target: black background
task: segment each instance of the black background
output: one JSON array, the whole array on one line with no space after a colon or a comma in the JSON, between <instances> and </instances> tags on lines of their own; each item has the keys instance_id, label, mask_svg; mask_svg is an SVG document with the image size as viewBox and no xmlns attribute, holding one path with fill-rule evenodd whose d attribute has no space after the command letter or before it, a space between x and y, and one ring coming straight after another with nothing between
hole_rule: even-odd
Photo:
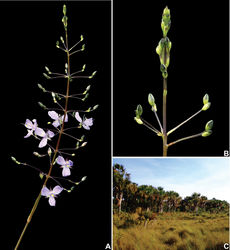
<instances>
[{"instance_id":1,"label":"black background","mask_svg":"<svg viewBox=\"0 0 230 250\"><path fill-rule=\"evenodd\" d=\"M143 126L137 124L134 120L136 105L141 104L143 108L143 118L158 128L157 122L153 113L150 109L147 98L150 92L154 95L158 109L158 114L162 122L162 93L163 83L160 67L159 56L154 52L162 36L161 25L161 18L163 10L167 4L171 12L171 27L168 36L172 43L171 59L168 71L167 121L168 131L199 110L203 105L202 98L208 92L212 104L210 109L198 115L169 136L168 143L180 138L199 133L203 131L206 123L210 120L214 120L213 134L206 138L199 137L179 143L169 148L168 156L223 156L225 150L229 150L229 65L228 61L229 55L229 40L228 1L190 1L185 4L181 1L145 1L133 2L129 5L124 5L122 1L114 1L114 8L114 109L114 150L114 156L162 156L162 139Z\"/></svg>"},{"instance_id":2,"label":"black background","mask_svg":"<svg viewBox=\"0 0 230 250\"><path fill-rule=\"evenodd\" d=\"M111 137L110 124L111 116L110 97L111 89L110 85L111 57L111 19L110 2L71 2L67 3L67 11L69 32L69 41L72 45L80 39L80 35L84 34L85 51L77 54L71 59L72 67L72 72L81 69L83 64L86 64L85 74L90 74L97 69L97 75L91 80L77 80L70 84L70 93L80 93L91 83L90 95L85 105L76 100L69 103L71 109L86 108L99 104L99 109L91 113L85 114L88 118L92 116L95 120L92 128L89 132L82 129L73 131L73 135L77 136L86 135L87 146L77 151L76 157L71 157L74 163L71 178L78 182L83 176L87 176L87 180L81 184L71 193L62 192L57 199L56 207L50 207L47 199L42 198L22 241L20 249L104 249L106 244L111 242L111 181L110 177L111 155ZM19 161L28 163L47 171L49 166L48 159L39 159L32 155L33 150L44 154L47 148L38 150L38 142L31 137L27 139L22 138L27 133L23 124L27 118L31 120L36 118L40 127L48 127L47 123L50 119L45 111L38 106L37 102L40 101L50 107L55 106L50 95L42 93L37 87L37 83L42 84L46 89L65 92L65 80L46 80L42 75L47 64L51 71L63 72L66 59L65 53L57 49L55 45L60 36L64 36L64 31L61 19L63 2L0 2L1 11L0 19L1 27L1 37L0 41L1 53L1 103L2 117L1 121L2 185L2 213L3 221L2 225L4 237L1 242L6 244L5 249L13 249L22 230L30 211L43 183L38 176L38 172L24 166L19 166L10 161L10 156L15 156ZM74 141L65 138L65 146L74 146ZM54 174L61 175L61 169L57 166L54 170ZM57 184L49 180L47 186L52 187ZM77 123L72 120L72 125Z\"/></svg>"}]
</instances>

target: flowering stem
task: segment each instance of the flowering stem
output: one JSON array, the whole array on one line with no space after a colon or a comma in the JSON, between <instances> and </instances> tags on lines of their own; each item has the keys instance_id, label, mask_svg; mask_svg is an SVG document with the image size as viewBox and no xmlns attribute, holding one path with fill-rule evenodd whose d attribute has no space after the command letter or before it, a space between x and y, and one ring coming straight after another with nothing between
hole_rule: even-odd
<instances>
[{"instance_id":1,"label":"flowering stem","mask_svg":"<svg viewBox=\"0 0 230 250\"><path fill-rule=\"evenodd\" d=\"M27 221L22 232L16 245L15 250L17 250L20 244L26 230L31 220L34 213L35 212L41 197L41 192L43 187L47 185L46 184L48 180L51 176L51 174L55 159L58 151L61 138L64 128L64 122L66 117L68 104L69 90L70 81L68 76L67 81L67 87L66 92L65 103L64 116L58 139L54 153L50 166L48 174L47 174L44 182L37 198L29 215L27 219ZM67 50L66 48L67 57L68 71L68 75L70 75L70 56L68 48L68 38L67 31L65 28L66 42Z\"/></svg>"},{"instance_id":2,"label":"flowering stem","mask_svg":"<svg viewBox=\"0 0 230 250\"><path fill-rule=\"evenodd\" d=\"M165 78L163 78L163 156L167 156L167 150L168 148L167 143L167 139L166 122L166 109L167 93L167 79Z\"/></svg>"},{"instance_id":3,"label":"flowering stem","mask_svg":"<svg viewBox=\"0 0 230 250\"><path fill-rule=\"evenodd\" d=\"M202 134L203 133L198 133L200 134L197 134L190 136L182 138L171 143L166 146L168 147L182 141L190 139L201 136Z\"/></svg>"},{"instance_id":4,"label":"flowering stem","mask_svg":"<svg viewBox=\"0 0 230 250\"><path fill-rule=\"evenodd\" d=\"M181 123L177 126L168 132L167 135L171 134L173 132L181 126L190 120L201 112L203 110L200 110L193 115L187 119L185 121Z\"/></svg>"}]
</instances>

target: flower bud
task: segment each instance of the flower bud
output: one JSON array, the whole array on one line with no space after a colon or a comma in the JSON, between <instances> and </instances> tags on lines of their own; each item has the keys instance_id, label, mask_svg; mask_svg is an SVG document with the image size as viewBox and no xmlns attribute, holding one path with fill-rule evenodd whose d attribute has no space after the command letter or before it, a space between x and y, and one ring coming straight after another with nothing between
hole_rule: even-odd
<instances>
[{"instance_id":1,"label":"flower bud","mask_svg":"<svg viewBox=\"0 0 230 250\"><path fill-rule=\"evenodd\" d=\"M96 110L99 106L100 105L95 105L92 110Z\"/></svg>"},{"instance_id":2,"label":"flower bud","mask_svg":"<svg viewBox=\"0 0 230 250\"><path fill-rule=\"evenodd\" d=\"M81 50L82 51L86 50L85 49L85 44L83 44Z\"/></svg>"},{"instance_id":3,"label":"flower bud","mask_svg":"<svg viewBox=\"0 0 230 250\"><path fill-rule=\"evenodd\" d=\"M39 174L39 176L42 180L44 176L44 175L41 171Z\"/></svg>"},{"instance_id":4,"label":"flower bud","mask_svg":"<svg viewBox=\"0 0 230 250\"><path fill-rule=\"evenodd\" d=\"M140 118L134 117L135 121L139 124L141 124L139 125L143 124L142 120Z\"/></svg>"},{"instance_id":5,"label":"flower bud","mask_svg":"<svg viewBox=\"0 0 230 250\"><path fill-rule=\"evenodd\" d=\"M11 157L11 160L15 162L16 164L20 165L21 163L17 161L15 157Z\"/></svg>"},{"instance_id":6,"label":"flower bud","mask_svg":"<svg viewBox=\"0 0 230 250\"><path fill-rule=\"evenodd\" d=\"M85 70L86 66L86 64L84 64L82 68L82 72Z\"/></svg>"},{"instance_id":7,"label":"flower bud","mask_svg":"<svg viewBox=\"0 0 230 250\"><path fill-rule=\"evenodd\" d=\"M208 131L212 129L213 125L213 120L210 120L210 121L206 123L205 130L206 131Z\"/></svg>"},{"instance_id":8,"label":"flower bud","mask_svg":"<svg viewBox=\"0 0 230 250\"><path fill-rule=\"evenodd\" d=\"M80 36L80 41L83 41L84 39L83 35Z\"/></svg>"},{"instance_id":9,"label":"flower bud","mask_svg":"<svg viewBox=\"0 0 230 250\"><path fill-rule=\"evenodd\" d=\"M203 106L202 111L205 111L210 108L211 104L211 102L208 102Z\"/></svg>"},{"instance_id":10,"label":"flower bud","mask_svg":"<svg viewBox=\"0 0 230 250\"><path fill-rule=\"evenodd\" d=\"M41 84L37 84L40 89L44 92L46 92L46 90Z\"/></svg>"},{"instance_id":11,"label":"flower bud","mask_svg":"<svg viewBox=\"0 0 230 250\"><path fill-rule=\"evenodd\" d=\"M50 79L52 78L45 73L43 73L43 75L46 79Z\"/></svg>"},{"instance_id":12,"label":"flower bud","mask_svg":"<svg viewBox=\"0 0 230 250\"><path fill-rule=\"evenodd\" d=\"M155 104L155 100L154 96L150 93L148 96L148 101L151 106L154 106Z\"/></svg>"},{"instance_id":13,"label":"flower bud","mask_svg":"<svg viewBox=\"0 0 230 250\"><path fill-rule=\"evenodd\" d=\"M171 25L170 12L170 11L167 6L166 7L163 12L161 26L164 38L165 37L166 37Z\"/></svg>"},{"instance_id":14,"label":"flower bud","mask_svg":"<svg viewBox=\"0 0 230 250\"><path fill-rule=\"evenodd\" d=\"M59 48L60 48L59 43L59 41L56 42L56 47Z\"/></svg>"},{"instance_id":15,"label":"flower bud","mask_svg":"<svg viewBox=\"0 0 230 250\"><path fill-rule=\"evenodd\" d=\"M86 180L87 176L84 176L81 180L82 182Z\"/></svg>"},{"instance_id":16,"label":"flower bud","mask_svg":"<svg viewBox=\"0 0 230 250\"><path fill-rule=\"evenodd\" d=\"M143 109L141 105L139 104L137 107L136 111L135 111L136 113L136 117L139 118L140 118L141 114L142 116L143 110Z\"/></svg>"},{"instance_id":17,"label":"flower bud","mask_svg":"<svg viewBox=\"0 0 230 250\"><path fill-rule=\"evenodd\" d=\"M39 102L38 103L41 108L42 108L46 110L47 108L43 103Z\"/></svg>"},{"instance_id":18,"label":"flower bud","mask_svg":"<svg viewBox=\"0 0 230 250\"><path fill-rule=\"evenodd\" d=\"M87 142L83 142L80 147L83 147L87 145Z\"/></svg>"},{"instance_id":19,"label":"flower bud","mask_svg":"<svg viewBox=\"0 0 230 250\"><path fill-rule=\"evenodd\" d=\"M67 16L63 16L62 20L65 30L67 29L67 23L68 17Z\"/></svg>"},{"instance_id":20,"label":"flower bud","mask_svg":"<svg viewBox=\"0 0 230 250\"><path fill-rule=\"evenodd\" d=\"M203 103L204 105L208 103L209 101L209 95L207 94L205 94L203 98Z\"/></svg>"},{"instance_id":21,"label":"flower bud","mask_svg":"<svg viewBox=\"0 0 230 250\"><path fill-rule=\"evenodd\" d=\"M63 5L63 11L64 17L66 15L67 11L66 5Z\"/></svg>"},{"instance_id":22,"label":"flower bud","mask_svg":"<svg viewBox=\"0 0 230 250\"><path fill-rule=\"evenodd\" d=\"M94 76L97 72L98 71L94 71L90 77L89 75L89 79L93 78Z\"/></svg>"},{"instance_id":23,"label":"flower bud","mask_svg":"<svg viewBox=\"0 0 230 250\"><path fill-rule=\"evenodd\" d=\"M64 44L64 40L62 36L61 35L60 39L63 44Z\"/></svg>"},{"instance_id":24,"label":"flower bud","mask_svg":"<svg viewBox=\"0 0 230 250\"><path fill-rule=\"evenodd\" d=\"M212 134L212 130L207 130L209 131L205 131L202 133L202 137L206 137Z\"/></svg>"}]
</instances>

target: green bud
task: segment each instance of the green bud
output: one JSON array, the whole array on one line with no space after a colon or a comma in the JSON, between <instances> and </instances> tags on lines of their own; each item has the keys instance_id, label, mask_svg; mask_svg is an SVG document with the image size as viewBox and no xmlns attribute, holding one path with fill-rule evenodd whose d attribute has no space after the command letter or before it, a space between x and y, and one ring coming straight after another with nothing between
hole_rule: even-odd
<instances>
[{"instance_id":1,"label":"green bud","mask_svg":"<svg viewBox=\"0 0 230 250\"><path fill-rule=\"evenodd\" d=\"M84 98L83 98L80 100L84 101L88 98L89 94L90 93L86 93Z\"/></svg>"},{"instance_id":2,"label":"green bud","mask_svg":"<svg viewBox=\"0 0 230 250\"><path fill-rule=\"evenodd\" d=\"M40 158L41 157L43 157L37 152L33 152L33 156L34 155Z\"/></svg>"},{"instance_id":3,"label":"green bud","mask_svg":"<svg viewBox=\"0 0 230 250\"><path fill-rule=\"evenodd\" d=\"M62 36L61 35L60 39L63 44L64 44L64 40Z\"/></svg>"},{"instance_id":4,"label":"green bud","mask_svg":"<svg viewBox=\"0 0 230 250\"><path fill-rule=\"evenodd\" d=\"M213 125L213 120L210 120L210 121L206 123L205 130L206 131L208 131L212 129Z\"/></svg>"},{"instance_id":5,"label":"green bud","mask_svg":"<svg viewBox=\"0 0 230 250\"><path fill-rule=\"evenodd\" d=\"M39 106L44 109L46 110L47 108L45 105L40 102L38 102Z\"/></svg>"},{"instance_id":6,"label":"green bud","mask_svg":"<svg viewBox=\"0 0 230 250\"><path fill-rule=\"evenodd\" d=\"M156 53L160 56L162 51L162 48L160 44L159 43L156 49Z\"/></svg>"},{"instance_id":7,"label":"green bud","mask_svg":"<svg viewBox=\"0 0 230 250\"><path fill-rule=\"evenodd\" d=\"M44 175L41 171L39 174L39 176L42 180L44 176Z\"/></svg>"},{"instance_id":8,"label":"green bud","mask_svg":"<svg viewBox=\"0 0 230 250\"><path fill-rule=\"evenodd\" d=\"M49 157L51 157L52 153L52 151L50 147L49 147L47 152L48 152Z\"/></svg>"},{"instance_id":9,"label":"green bud","mask_svg":"<svg viewBox=\"0 0 230 250\"><path fill-rule=\"evenodd\" d=\"M100 105L95 105L92 110L96 110L99 106Z\"/></svg>"},{"instance_id":10,"label":"green bud","mask_svg":"<svg viewBox=\"0 0 230 250\"><path fill-rule=\"evenodd\" d=\"M49 79L52 78L45 73L43 73L43 76L47 79Z\"/></svg>"},{"instance_id":11,"label":"green bud","mask_svg":"<svg viewBox=\"0 0 230 250\"><path fill-rule=\"evenodd\" d=\"M206 137L212 134L212 130L207 130L209 131L205 131L202 133L202 137Z\"/></svg>"},{"instance_id":12,"label":"green bud","mask_svg":"<svg viewBox=\"0 0 230 250\"><path fill-rule=\"evenodd\" d=\"M48 67L46 65L45 68L48 74L52 74L51 73Z\"/></svg>"},{"instance_id":13,"label":"green bud","mask_svg":"<svg viewBox=\"0 0 230 250\"><path fill-rule=\"evenodd\" d=\"M98 71L94 71L90 77L89 75L89 79L93 78L94 76L97 72Z\"/></svg>"},{"instance_id":14,"label":"green bud","mask_svg":"<svg viewBox=\"0 0 230 250\"><path fill-rule=\"evenodd\" d=\"M84 96L90 89L91 87L91 85L88 85L84 92L83 93Z\"/></svg>"},{"instance_id":15,"label":"green bud","mask_svg":"<svg viewBox=\"0 0 230 250\"><path fill-rule=\"evenodd\" d=\"M136 117L139 118L140 118L141 114L142 116L143 110L143 109L141 105L139 105L141 104L137 105L137 108L135 112L136 112Z\"/></svg>"},{"instance_id":16,"label":"green bud","mask_svg":"<svg viewBox=\"0 0 230 250\"><path fill-rule=\"evenodd\" d=\"M170 11L167 6L166 7L163 12L161 26L163 32L163 36L166 37L171 25L170 12Z\"/></svg>"},{"instance_id":17,"label":"green bud","mask_svg":"<svg viewBox=\"0 0 230 250\"><path fill-rule=\"evenodd\" d=\"M63 11L64 17L66 15L67 11L66 5L63 5Z\"/></svg>"},{"instance_id":18,"label":"green bud","mask_svg":"<svg viewBox=\"0 0 230 250\"><path fill-rule=\"evenodd\" d=\"M80 144L78 140L76 144L76 149L80 148L79 147L79 143Z\"/></svg>"},{"instance_id":19,"label":"green bud","mask_svg":"<svg viewBox=\"0 0 230 250\"><path fill-rule=\"evenodd\" d=\"M154 96L150 93L148 96L148 101L151 106L154 106L155 104L155 100Z\"/></svg>"},{"instance_id":20,"label":"green bud","mask_svg":"<svg viewBox=\"0 0 230 250\"><path fill-rule=\"evenodd\" d=\"M63 16L62 21L66 30L67 27L67 23L68 17L67 16Z\"/></svg>"},{"instance_id":21,"label":"green bud","mask_svg":"<svg viewBox=\"0 0 230 250\"><path fill-rule=\"evenodd\" d=\"M208 103L209 101L209 95L207 94L205 94L203 98L203 103L204 105Z\"/></svg>"},{"instance_id":22,"label":"green bud","mask_svg":"<svg viewBox=\"0 0 230 250\"><path fill-rule=\"evenodd\" d=\"M59 48L60 48L59 43L59 41L56 42L56 47Z\"/></svg>"},{"instance_id":23,"label":"green bud","mask_svg":"<svg viewBox=\"0 0 230 250\"><path fill-rule=\"evenodd\" d=\"M15 162L16 164L20 165L21 163L17 161L15 157L11 157L11 160Z\"/></svg>"},{"instance_id":24,"label":"green bud","mask_svg":"<svg viewBox=\"0 0 230 250\"><path fill-rule=\"evenodd\" d=\"M81 180L82 182L86 180L87 176L84 176Z\"/></svg>"},{"instance_id":25,"label":"green bud","mask_svg":"<svg viewBox=\"0 0 230 250\"><path fill-rule=\"evenodd\" d=\"M207 103L203 106L202 111L205 111L210 108L211 104L209 101L208 103Z\"/></svg>"},{"instance_id":26,"label":"green bud","mask_svg":"<svg viewBox=\"0 0 230 250\"><path fill-rule=\"evenodd\" d=\"M86 110L84 111L86 112L90 112L91 111L91 107L90 107Z\"/></svg>"},{"instance_id":27,"label":"green bud","mask_svg":"<svg viewBox=\"0 0 230 250\"><path fill-rule=\"evenodd\" d=\"M134 117L135 121L139 124L141 124L139 125L143 124L142 120L140 118L136 117Z\"/></svg>"},{"instance_id":28,"label":"green bud","mask_svg":"<svg viewBox=\"0 0 230 250\"><path fill-rule=\"evenodd\" d=\"M65 69L68 69L68 63L65 63Z\"/></svg>"},{"instance_id":29,"label":"green bud","mask_svg":"<svg viewBox=\"0 0 230 250\"><path fill-rule=\"evenodd\" d=\"M80 36L80 41L83 41L84 39L83 35Z\"/></svg>"},{"instance_id":30,"label":"green bud","mask_svg":"<svg viewBox=\"0 0 230 250\"><path fill-rule=\"evenodd\" d=\"M45 88L40 84L37 84L37 85L39 88L40 89L44 92L46 92Z\"/></svg>"},{"instance_id":31,"label":"green bud","mask_svg":"<svg viewBox=\"0 0 230 250\"><path fill-rule=\"evenodd\" d=\"M86 64L84 64L82 68L82 72L85 70L86 66Z\"/></svg>"},{"instance_id":32,"label":"green bud","mask_svg":"<svg viewBox=\"0 0 230 250\"><path fill-rule=\"evenodd\" d=\"M87 145L87 142L83 142L80 147L83 147Z\"/></svg>"},{"instance_id":33,"label":"green bud","mask_svg":"<svg viewBox=\"0 0 230 250\"><path fill-rule=\"evenodd\" d=\"M83 44L81 50L82 51L86 50L85 49L85 44Z\"/></svg>"},{"instance_id":34,"label":"green bud","mask_svg":"<svg viewBox=\"0 0 230 250\"><path fill-rule=\"evenodd\" d=\"M71 155L71 156L75 156L75 153L74 153L72 154Z\"/></svg>"}]
</instances>

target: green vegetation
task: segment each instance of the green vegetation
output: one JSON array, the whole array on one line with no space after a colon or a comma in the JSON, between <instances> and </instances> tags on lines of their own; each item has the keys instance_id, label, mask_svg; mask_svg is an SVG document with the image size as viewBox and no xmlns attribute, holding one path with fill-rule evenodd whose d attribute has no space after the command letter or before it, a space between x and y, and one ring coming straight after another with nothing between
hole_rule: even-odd
<instances>
[{"instance_id":1,"label":"green vegetation","mask_svg":"<svg viewBox=\"0 0 230 250\"><path fill-rule=\"evenodd\" d=\"M229 242L229 205L227 201L218 200L214 198L210 200L198 193L195 193L182 199L178 193L174 191L166 191L161 187L156 188L150 185L144 185L138 186L138 184L131 182L129 174L122 165L116 164L113 167L113 209L113 250L143 250L148 249L154 250L175 249L180 250L193 249L206 250L223 249L223 244Z\"/></svg>"}]
</instances>

